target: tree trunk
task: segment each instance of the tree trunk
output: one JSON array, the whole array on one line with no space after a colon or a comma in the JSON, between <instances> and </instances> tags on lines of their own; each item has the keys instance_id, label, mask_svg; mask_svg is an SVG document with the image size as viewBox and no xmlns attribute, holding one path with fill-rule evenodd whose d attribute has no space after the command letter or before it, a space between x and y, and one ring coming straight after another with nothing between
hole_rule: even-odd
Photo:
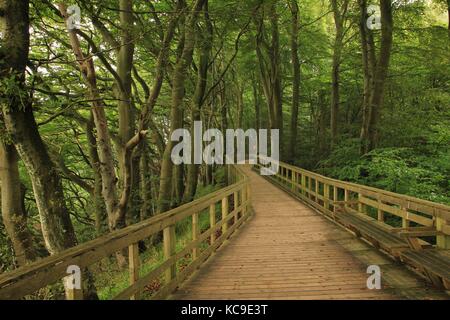
<instances>
[{"instance_id":1,"label":"tree trunk","mask_svg":"<svg viewBox=\"0 0 450 320\"><path fill-rule=\"evenodd\" d=\"M61 178L58 171L52 161L39 133L32 109L32 102L25 91L25 69L28 61L29 47L29 0L1 0L0 5L0 11L4 13L0 18L3 36L2 47L5 55L0 65L0 73L2 78L15 79L18 90L8 93L7 100L9 104L3 103L2 107L6 126L27 169L32 183L37 206L40 216L42 231L47 250L52 254L56 254L76 245L77 241L72 223L65 202ZM91 275L86 269L83 277L85 290L85 299L98 299Z\"/></svg>"},{"instance_id":2,"label":"tree trunk","mask_svg":"<svg viewBox=\"0 0 450 320\"><path fill-rule=\"evenodd\" d=\"M18 266L22 266L36 259L36 253L33 244L33 237L27 226L27 216L23 202L24 194L21 185L18 167L18 155L14 146L0 141L0 170L1 192L1 211L4 225L13 246L16 262Z\"/></svg>"},{"instance_id":3,"label":"tree trunk","mask_svg":"<svg viewBox=\"0 0 450 320\"><path fill-rule=\"evenodd\" d=\"M94 186L92 195L93 201L93 205L95 213L95 221L96 231L99 236L103 234L108 230L107 215L105 208L105 204L102 195L102 179L100 166L100 162L97 150L97 144L94 131L95 126L92 114L91 112L91 116L86 126L86 133L88 142L89 156L89 160L92 167L94 180Z\"/></svg>"},{"instance_id":4,"label":"tree trunk","mask_svg":"<svg viewBox=\"0 0 450 320\"><path fill-rule=\"evenodd\" d=\"M299 107L300 97L300 76L301 78L300 62L298 52L298 44L299 22L299 9L298 5L297 0L290 0L290 7L292 15L291 44L291 54L293 73L293 86L292 105L290 129L290 142L287 148L287 160L293 162L294 162L295 158L295 151L297 146L298 126Z\"/></svg>"},{"instance_id":5,"label":"tree trunk","mask_svg":"<svg viewBox=\"0 0 450 320\"><path fill-rule=\"evenodd\" d=\"M142 221L152 216L153 216L152 201L152 197L151 176L149 166L149 157L145 142L143 148L142 147L143 152L140 158L140 187L141 199L140 216L140 220Z\"/></svg>"},{"instance_id":6,"label":"tree trunk","mask_svg":"<svg viewBox=\"0 0 450 320\"><path fill-rule=\"evenodd\" d=\"M326 157L326 153L328 148L327 141L326 129L327 125L327 114L328 108L326 100L327 92L321 89L318 93L317 103L318 121L318 135L317 133L318 141L318 158L321 159Z\"/></svg>"},{"instance_id":7,"label":"tree trunk","mask_svg":"<svg viewBox=\"0 0 450 320\"><path fill-rule=\"evenodd\" d=\"M367 0L359 0L360 14L360 25L359 23L362 52L364 75L364 91L362 125L360 138L361 142L360 147L360 152L362 156L368 151L368 145L369 126L371 115L371 107L370 103L373 85L373 75L375 67L375 51L373 35L367 27L368 14L367 13Z\"/></svg>"},{"instance_id":8,"label":"tree trunk","mask_svg":"<svg viewBox=\"0 0 450 320\"><path fill-rule=\"evenodd\" d=\"M117 73L120 79L120 88L118 96L119 101L118 105L119 125L119 139L120 143L119 152L119 159L120 179L119 186L122 188L129 188L130 197L133 189L138 189L134 183L135 179L132 179L133 173L132 158L127 162L126 148L126 144L131 140L134 134L134 123L135 117L131 91L132 85L132 75L134 48L134 41L132 31L134 19L133 14L133 0L119 0L120 16L120 27L121 31L120 42L120 49L118 53ZM126 214L120 213L114 223L114 229L126 226ZM120 210L127 211L129 204L133 201L127 201L124 208ZM129 182L124 180L129 178Z\"/></svg>"},{"instance_id":9,"label":"tree trunk","mask_svg":"<svg viewBox=\"0 0 450 320\"><path fill-rule=\"evenodd\" d=\"M253 78L252 81L253 91L253 95L255 111L255 128L258 133L261 128L261 113L260 100L260 96L259 83L258 83L256 78Z\"/></svg>"},{"instance_id":10,"label":"tree trunk","mask_svg":"<svg viewBox=\"0 0 450 320\"><path fill-rule=\"evenodd\" d=\"M339 6L339 0L332 0L332 8L334 16L336 31L333 49L332 76L331 108L331 122L330 126L331 130L331 147L334 147L338 140L338 126L339 116L340 94L340 69L342 54L344 35L344 21L348 6L348 0L343 1L342 7Z\"/></svg>"},{"instance_id":11,"label":"tree trunk","mask_svg":"<svg viewBox=\"0 0 450 320\"><path fill-rule=\"evenodd\" d=\"M195 27L198 19L199 12L207 0L196 0L186 23L185 32L185 37L183 49L181 56L175 67L172 82L172 99L170 117L171 122L170 131L170 135L176 130L182 128L183 122L182 113L183 115L183 100L185 93L185 80L188 69L192 62L193 52L195 45L196 31ZM160 179L160 189L158 201L158 213L164 212L170 209L171 186L173 170L173 164L171 158L172 149L174 144L170 139L166 146L162 161Z\"/></svg>"},{"instance_id":12,"label":"tree trunk","mask_svg":"<svg viewBox=\"0 0 450 320\"><path fill-rule=\"evenodd\" d=\"M363 153L367 153L376 148L378 142L379 130L379 123L384 96L385 82L387 78L391 53L393 38L393 27L392 4L390 0L381 0L381 43L379 56L373 75L373 87L370 96L370 110L369 112L370 118L368 122L367 132L367 136L363 138L362 144L363 146Z\"/></svg>"},{"instance_id":13,"label":"tree trunk","mask_svg":"<svg viewBox=\"0 0 450 320\"><path fill-rule=\"evenodd\" d=\"M280 53L279 34L278 21L279 17L276 8L276 2L271 5L269 13L270 14L271 30L272 39L271 50L271 57L270 61L272 78L271 76L271 86L273 89L272 97L273 95L273 104L275 119L275 127L272 129L280 129L280 140L281 144L280 146L283 150L283 120L282 97L281 77L280 62Z\"/></svg>"},{"instance_id":14,"label":"tree trunk","mask_svg":"<svg viewBox=\"0 0 450 320\"><path fill-rule=\"evenodd\" d=\"M194 121L201 121L201 112L207 84L208 70L213 38L213 27L209 17L207 1L205 3L204 7L205 15L205 19L207 30L202 38L200 51L198 71L196 87L194 95L191 116L191 120L192 150L194 150L194 140L193 136L194 130ZM187 167L187 180L183 198L183 203L187 203L193 200L196 193L198 181L199 169L199 165L194 163L194 153L192 153L191 163Z\"/></svg>"},{"instance_id":15,"label":"tree trunk","mask_svg":"<svg viewBox=\"0 0 450 320\"><path fill-rule=\"evenodd\" d=\"M270 45L266 40L264 21L264 7L261 14L255 16L255 22L257 26L256 46L256 50L258 61L261 80L263 87L263 91L268 105L270 128L280 130L280 142L281 154L284 154L283 131L282 87L281 82L280 57L279 31L278 24L279 17L276 8L277 1L275 1L269 5L268 14L270 17L271 34Z\"/></svg>"}]
</instances>

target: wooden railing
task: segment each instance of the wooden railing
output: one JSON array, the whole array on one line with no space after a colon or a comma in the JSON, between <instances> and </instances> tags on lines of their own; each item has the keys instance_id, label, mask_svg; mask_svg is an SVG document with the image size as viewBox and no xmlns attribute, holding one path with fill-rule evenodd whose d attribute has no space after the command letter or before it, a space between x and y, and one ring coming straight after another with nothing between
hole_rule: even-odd
<instances>
[{"instance_id":1,"label":"wooden railing","mask_svg":"<svg viewBox=\"0 0 450 320\"><path fill-rule=\"evenodd\" d=\"M76 266L82 270L118 252L128 248L129 261L129 286L113 299L139 299L143 289L155 279L164 278L162 287L149 298L154 299L161 299L166 297L176 289L180 283L196 270L251 214L250 197L250 184L248 178L238 166L229 166L229 175L234 184L195 201L165 213L73 248L61 253L41 260L0 276L0 299L19 299L32 294L42 288L55 283L68 276L67 270L71 266ZM144 276L140 276L140 261L138 243L163 231L164 259L162 263ZM192 238L180 249L176 250L176 225L187 219L192 223ZM67 299L83 299L82 289L65 290ZM200 231L199 217L204 214L209 215L209 229ZM192 257L191 262L181 271L177 271L177 262L188 255Z\"/></svg>"},{"instance_id":2,"label":"wooden railing","mask_svg":"<svg viewBox=\"0 0 450 320\"><path fill-rule=\"evenodd\" d=\"M392 215L402 220L402 229L418 227L426 227L438 231L436 242L438 248L450 249L450 207L445 205L424 200L379 189L333 179L281 162L277 174L267 178L275 182L294 195L327 216L334 217L339 206L344 203L347 210L371 216L379 225L394 230L396 226L387 224L387 216ZM256 169L262 166L257 164Z\"/></svg>"}]
</instances>

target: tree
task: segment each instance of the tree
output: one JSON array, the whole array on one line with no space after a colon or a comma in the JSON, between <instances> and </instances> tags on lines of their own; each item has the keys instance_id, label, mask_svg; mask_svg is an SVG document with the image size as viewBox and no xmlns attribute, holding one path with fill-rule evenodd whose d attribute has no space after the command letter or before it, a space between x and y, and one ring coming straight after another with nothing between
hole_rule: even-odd
<instances>
[{"instance_id":1,"label":"tree","mask_svg":"<svg viewBox=\"0 0 450 320\"><path fill-rule=\"evenodd\" d=\"M194 3L190 13L186 20L186 24L184 30L184 41L181 55L174 69L172 79L172 96L170 118L170 135L176 130L183 127L183 100L185 93L185 82L187 70L192 62L196 38L196 30L195 26L197 22L199 13L207 0L196 0ZM170 207L171 186L173 169L173 164L171 158L172 151L174 144L170 139L166 146L163 157L161 166L160 185L158 203L158 213L166 212Z\"/></svg>"},{"instance_id":2,"label":"tree","mask_svg":"<svg viewBox=\"0 0 450 320\"><path fill-rule=\"evenodd\" d=\"M283 111L281 74L280 63L280 49L278 21L279 17L276 10L277 1L272 1L267 4L261 5L258 11L254 16L255 23L257 31L256 40L256 49L259 67L260 77L262 84L264 94L268 106L269 116L270 128L280 130L280 134L281 148L283 149L282 140L283 142ZM270 30L270 41L267 40L265 21L266 14L269 18Z\"/></svg>"},{"instance_id":3,"label":"tree","mask_svg":"<svg viewBox=\"0 0 450 320\"><path fill-rule=\"evenodd\" d=\"M16 260L19 267L33 261L36 257L36 253L33 244L33 238L27 224L27 214L24 205L24 191L20 181L19 168L18 164L19 157L13 144L0 141L0 170L1 192L1 210L4 225L13 245Z\"/></svg>"},{"instance_id":4,"label":"tree","mask_svg":"<svg viewBox=\"0 0 450 320\"><path fill-rule=\"evenodd\" d=\"M336 31L333 48L332 76L331 107L331 138L332 148L337 143L338 137L338 124L339 116L340 94L340 70L345 33L345 21L348 10L349 2L348 0L338 1L340 0L331 0Z\"/></svg>"},{"instance_id":5,"label":"tree","mask_svg":"<svg viewBox=\"0 0 450 320\"><path fill-rule=\"evenodd\" d=\"M34 117L31 98L27 93L25 87L25 69L28 61L30 36L29 31L29 0L18 1L4 0L0 3L0 11L4 13L0 18L3 36L2 43L3 57L0 69L4 95L2 101L2 109L6 127L27 169L31 179L38 209L40 214L42 231L47 249L51 254L55 254L77 245L77 240L65 201L61 178L50 157L46 146L42 140ZM85 272L84 282L86 287L87 298L97 298L89 272Z\"/></svg>"},{"instance_id":6,"label":"tree","mask_svg":"<svg viewBox=\"0 0 450 320\"><path fill-rule=\"evenodd\" d=\"M298 128L298 121L300 98L300 82L301 72L300 61L298 51L298 44L299 22L299 9L298 5L297 0L291 0L289 4L292 16L291 37L291 55L293 75L293 80L292 87L293 85L292 104L291 116L290 133L290 142L287 148L287 158L290 162L295 160L295 149L297 144Z\"/></svg>"},{"instance_id":7,"label":"tree","mask_svg":"<svg viewBox=\"0 0 450 320\"><path fill-rule=\"evenodd\" d=\"M374 68L371 60L373 55L370 51L372 46L370 38L368 38L366 27L361 28L363 37L369 44L365 44L363 39L363 48L366 47L364 55L365 57L364 68L369 70L365 72L367 85L371 85L370 74L372 68L373 82L370 94L369 110L365 110L363 114L367 115L364 119L361 137L362 145L362 153L367 153L375 148L378 142L380 115L384 97L385 83L387 77L392 48L393 36L393 25L392 4L390 0L380 0L381 14L381 43L379 56ZM361 9L362 13L367 11L364 6L365 2L360 0Z\"/></svg>"}]
</instances>

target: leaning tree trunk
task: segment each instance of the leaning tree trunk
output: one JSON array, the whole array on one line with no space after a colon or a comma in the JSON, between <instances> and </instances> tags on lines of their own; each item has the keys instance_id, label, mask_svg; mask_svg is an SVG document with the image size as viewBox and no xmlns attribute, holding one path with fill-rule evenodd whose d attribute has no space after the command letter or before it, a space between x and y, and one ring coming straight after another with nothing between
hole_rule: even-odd
<instances>
[{"instance_id":1,"label":"leaning tree trunk","mask_svg":"<svg viewBox=\"0 0 450 320\"><path fill-rule=\"evenodd\" d=\"M6 127L13 140L18 152L26 167L32 183L37 206L40 216L42 232L47 250L52 254L56 254L76 245L77 241L72 223L65 202L61 178L58 171L52 161L39 133L32 109L32 102L26 91L25 84L25 70L28 59L30 41L29 28L29 0L1 0L0 5L0 10L3 14L0 18L3 37L2 42L3 56L0 66L0 76L15 80L16 91L7 93L7 103L1 103ZM83 278L84 293L86 298L95 299L97 296L90 273L86 271Z\"/></svg>"}]
</instances>

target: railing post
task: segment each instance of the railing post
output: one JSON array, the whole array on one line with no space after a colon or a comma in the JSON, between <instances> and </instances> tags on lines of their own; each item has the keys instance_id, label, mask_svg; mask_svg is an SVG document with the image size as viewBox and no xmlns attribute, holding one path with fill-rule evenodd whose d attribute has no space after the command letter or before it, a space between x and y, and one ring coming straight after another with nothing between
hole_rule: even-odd
<instances>
[{"instance_id":1,"label":"railing post","mask_svg":"<svg viewBox=\"0 0 450 320\"><path fill-rule=\"evenodd\" d=\"M238 191L236 191L233 196L234 206L234 223L236 224L238 220L239 214L239 196Z\"/></svg>"},{"instance_id":2,"label":"railing post","mask_svg":"<svg viewBox=\"0 0 450 320\"><path fill-rule=\"evenodd\" d=\"M349 200L349 193L348 189L344 189L344 202L345 202L344 206L345 210L348 209L348 205L347 204Z\"/></svg>"},{"instance_id":3,"label":"railing post","mask_svg":"<svg viewBox=\"0 0 450 320\"><path fill-rule=\"evenodd\" d=\"M383 222L384 222L384 213L381 209L381 206L382 202L379 198L377 201L378 203L377 213L378 217L378 221Z\"/></svg>"},{"instance_id":4,"label":"railing post","mask_svg":"<svg viewBox=\"0 0 450 320\"><path fill-rule=\"evenodd\" d=\"M403 228L407 228L410 227L410 221L407 219L408 213L407 209L403 206L401 206L401 210L405 213L405 218L402 218L402 226Z\"/></svg>"},{"instance_id":5,"label":"railing post","mask_svg":"<svg viewBox=\"0 0 450 320\"><path fill-rule=\"evenodd\" d=\"M198 240L200 232L199 227L199 217L198 213L194 213L192 216L192 240L194 241ZM192 253L193 257L193 261L195 261L197 259L198 255L198 246L195 246Z\"/></svg>"},{"instance_id":6,"label":"railing post","mask_svg":"<svg viewBox=\"0 0 450 320\"><path fill-rule=\"evenodd\" d=\"M448 234L448 230L450 230L450 221L446 221L446 220L440 217L437 217L436 222L436 229L441 232L446 231L446 234L437 236L437 247L441 249L450 249L450 235Z\"/></svg>"},{"instance_id":7,"label":"railing post","mask_svg":"<svg viewBox=\"0 0 450 320\"><path fill-rule=\"evenodd\" d=\"M216 208L215 203L210 205L210 211L209 209L210 217L210 228L213 229L216 225ZM214 230L211 235L211 245L213 245L216 239L216 230Z\"/></svg>"},{"instance_id":8,"label":"railing post","mask_svg":"<svg viewBox=\"0 0 450 320\"><path fill-rule=\"evenodd\" d=\"M228 196L226 196L226 197L222 199L222 219L223 223L222 228L222 234L225 234L228 230L228 222L224 220L227 218L229 211L229 205Z\"/></svg>"},{"instance_id":9,"label":"railing post","mask_svg":"<svg viewBox=\"0 0 450 320\"><path fill-rule=\"evenodd\" d=\"M295 194L296 192L296 171L295 173L293 169L291 169L291 173L292 189Z\"/></svg>"},{"instance_id":10,"label":"railing post","mask_svg":"<svg viewBox=\"0 0 450 320\"><path fill-rule=\"evenodd\" d=\"M66 299L69 300L84 300L83 290L81 286L81 289L74 288L74 284L72 282L71 286L67 286L66 284ZM71 276L64 278L64 282L74 281ZM82 284L82 279L79 279L80 283ZM82 274L79 275L82 276Z\"/></svg>"},{"instance_id":11,"label":"railing post","mask_svg":"<svg viewBox=\"0 0 450 320\"><path fill-rule=\"evenodd\" d=\"M311 176L308 176L308 195L309 199L312 199L312 180Z\"/></svg>"},{"instance_id":12,"label":"railing post","mask_svg":"<svg viewBox=\"0 0 450 320\"><path fill-rule=\"evenodd\" d=\"M339 201L338 192L338 188L335 186L333 186L333 200L334 202ZM333 205L333 211L335 214L337 210L337 206L335 205Z\"/></svg>"},{"instance_id":13,"label":"railing post","mask_svg":"<svg viewBox=\"0 0 450 320\"><path fill-rule=\"evenodd\" d=\"M137 282L139 278L140 263L139 256L139 248L138 243L133 243L135 244L130 245L128 250L129 254L129 268L130 282L130 286L131 286ZM133 300L138 300L140 297L140 292L136 292L130 299Z\"/></svg>"},{"instance_id":14,"label":"railing post","mask_svg":"<svg viewBox=\"0 0 450 320\"><path fill-rule=\"evenodd\" d=\"M361 193L358 193L358 212L361 213L365 213L364 211L364 207L361 201L363 196L362 195Z\"/></svg>"},{"instance_id":15,"label":"railing post","mask_svg":"<svg viewBox=\"0 0 450 320\"><path fill-rule=\"evenodd\" d=\"M249 211L250 212L252 198L251 197L251 185L249 184L247 184L246 189L246 203L247 203L245 207L245 213L246 215Z\"/></svg>"},{"instance_id":16,"label":"railing post","mask_svg":"<svg viewBox=\"0 0 450 320\"><path fill-rule=\"evenodd\" d=\"M306 175L305 177L304 173L302 173L301 180L302 190L302 194L306 196Z\"/></svg>"},{"instance_id":17,"label":"railing post","mask_svg":"<svg viewBox=\"0 0 450 320\"><path fill-rule=\"evenodd\" d=\"M316 176L315 181L315 202L318 203L320 202L319 197L319 182Z\"/></svg>"},{"instance_id":18,"label":"railing post","mask_svg":"<svg viewBox=\"0 0 450 320\"><path fill-rule=\"evenodd\" d=\"M163 233L164 241L164 254L165 260L169 260L175 253L176 249L176 241L175 226L173 225L164 229ZM174 262L168 269L165 274L165 278L167 284L168 283L176 277L176 262Z\"/></svg>"},{"instance_id":19,"label":"railing post","mask_svg":"<svg viewBox=\"0 0 450 320\"><path fill-rule=\"evenodd\" d=\"M328 212L329 210L329 185L324 182L324 207Z\"/></svg>"},{"instance_id":20,"label":"railing post","mask_svg":"<svg viewBox=\"0 0 450 320\"><path fill-rule=\"evenodd\" d=\"M247 213L247 200L249 196L249 189L248 185L244 185L243 189L242 190L242 208L241 217L245 216Z\"/></svg>"}]
</instances>

